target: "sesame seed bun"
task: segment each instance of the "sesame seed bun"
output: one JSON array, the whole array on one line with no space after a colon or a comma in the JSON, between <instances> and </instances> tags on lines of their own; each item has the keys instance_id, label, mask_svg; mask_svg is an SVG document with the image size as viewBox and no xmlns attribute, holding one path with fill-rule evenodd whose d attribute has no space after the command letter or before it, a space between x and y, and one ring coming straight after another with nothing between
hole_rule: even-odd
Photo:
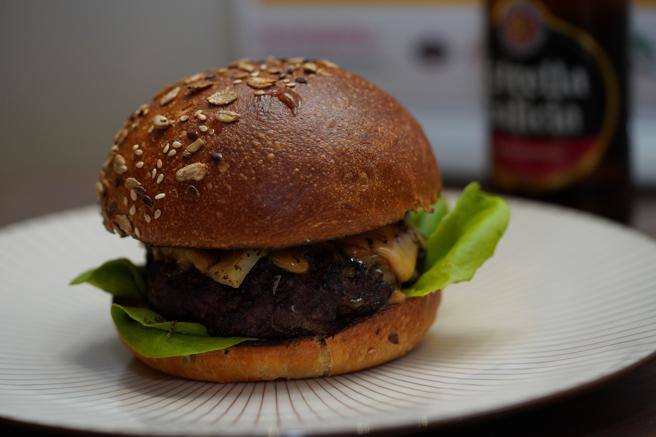
<instances>
[{"instance_id":1,"label":"sesame seed bun","mask_svg":"<svg viewBox=\"0 0 656 437\"><path fill-rule=\"evenodd\" d=\"M150 245L216 248L279 248L342 237L366 231L399 220L407 211L429 206L440 195L441 179L432 150L419 124L395 99L373 84L324 60L270 59L264 62L239 61L226 68L196 74L162 89L151 101L137 109L118 132L96 187L106 228L123 236L131 235Z\"/></svg>"},{"instance_id":2,"label":"sesame seed bun","mask_svg":"<svg viewBox=\"0 0 656 437\"><path fill-rule=\"evenodd\" d=\"M417 345L434 321L441 298L441 293L437 292L421 298L409 298L400 303L393 304L369 317L329 337L302 337L278 343L247 343L235 346L223 351L217 351L182 357L160 358L148 358L131 349L127 342L122 341L140 361L153 368L168 374L189 379L218 382L265 381L280 379L295 379L343 374L357 371L384 363L404 355Z\"/></svg>"}]
</instances>

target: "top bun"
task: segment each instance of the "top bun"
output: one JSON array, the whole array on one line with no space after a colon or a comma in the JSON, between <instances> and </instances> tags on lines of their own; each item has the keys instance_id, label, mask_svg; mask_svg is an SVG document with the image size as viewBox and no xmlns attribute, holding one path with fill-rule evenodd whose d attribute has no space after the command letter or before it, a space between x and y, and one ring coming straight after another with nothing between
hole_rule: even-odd
<instances>
[{"instance_id":1,"label":"top bun","mask_svg":"<svg viewBox=\"0 0 656 437\"><path fill-rule=\"evenodd\" d=\"M196 74L162 89L150 102L138 108L119 131L96 186L106 228L123 236L130 235L150 245L210 248L278 248L337 238L362 232L402 219L407 211L429 206L440 195L441 179L431 147L417 121L391 96L371 83L324 60L289 58L260 61L239 60L226 68Z\"/></svg>"}]
</instances>

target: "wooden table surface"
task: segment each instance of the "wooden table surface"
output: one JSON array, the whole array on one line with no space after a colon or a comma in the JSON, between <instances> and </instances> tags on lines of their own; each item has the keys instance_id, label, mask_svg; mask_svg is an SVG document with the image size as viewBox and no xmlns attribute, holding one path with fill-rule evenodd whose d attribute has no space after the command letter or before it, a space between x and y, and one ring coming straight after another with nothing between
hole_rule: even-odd
<instances>
[{"instance_id":1,"label":"wooden table surface","mask_svg":"<svg viewBox=\"0 0 656 437\"><path fill-rule=\"evenodd\" d=\"M435 435L454 437L468 435L501 436L632 436L656 436L656 358L632 370L605 383L556 399L501 414L431 428L415 435ZM634 227L651 236L656 238L656 192L638 194L634 217ZM22 435L41 433L58 434L56 429L26 427L18 423L0 422L0 432L5 431ZM3 219L0 215L0 226ZM656 294L656 283L653 290Z\"/></svg>"}]
</instances>

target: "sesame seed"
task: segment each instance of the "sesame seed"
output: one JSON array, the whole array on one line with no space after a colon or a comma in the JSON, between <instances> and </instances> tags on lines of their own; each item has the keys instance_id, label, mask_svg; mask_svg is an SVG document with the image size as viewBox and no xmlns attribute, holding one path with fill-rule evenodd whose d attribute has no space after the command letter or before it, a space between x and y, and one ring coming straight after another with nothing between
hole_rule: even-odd
<instances>
[{"instance_id":1,"label":"sesame seed","mask_svg":"<svg viewBox=\"0 0 656 437\"><path fill-rule=\"evenodd\" d=\"M198 138L187 146L183 152L183 156L187 157L190 156L201 148L205 143L205 142L202 138Z\"/></svg>"},{"instance_id":2,"label":"sesame seed","mask_svg":"<svg viewBox=\"0 0 656 437\"><path fill-rule=\"evenodd\" d=\"M179 121L184 122L185 122L189 119L188 115L183 115L179 117Z\"/></svg>"},{"instance_id":3,"label":"sesame seed","mask_svg":"<svg viewBox=\"0 0 656 437\"><path fill-rule=\"evenodd\" d=\"M192 82L197 81L203 78L203 74L201 73L197 73L193 75L188 77L183 81L187 84L188 84Z\"/></svg>"},{"instance_id":4,"label":"sesame seed","mask_svg":"<svg viewBox=\"0 0 656 437\"><path fill-rule=\"evenodd\" d=\"M119 150L118 146L114 144L114 145L111 146L111 151L116 152L120 151Z\"/></svg>"},{"instance_id":5,"label":"sesame seed","mask_svg":"<svg viewBox=\"0 0 656 437\"><path fill-rule=\"evenodd\" d=\"M132 229L132 227L131 223L126 215L117 215L113 218L115 222L124 233L130 233Z\"/></svg>"},{"instance_id":6,"label":"sesame seed","mask_svg":"<svg viewBox=\"0 0 656 437\"><path fill-rule=\"evenodd\" d=\"M208 169L206 164L201 162L197 162L188 165L178 170L175 175L178 182L181 182L191 180L199 181L203 179L206 174Z\"/></svg>"},{"instance_id":7,"label":"sesame seed","mask_svg":"<svg viewBox=\"0 0 656 437\"><path fill-rule=\"evenodd\" d=\"M222 106L230 103L237 99L238 95L233 89L229 88L224 88L224 89L213 94L206 99L210 104Z\"/></svg>"},{"instance_id":8,"label":"sesame seed","mask_svg":"<svg viewBox=\"0 0 656 437\"><path fill-rule=\"evenodd\" d=\"M274 81L270 79L258 77L252 77L247 80L247 83L250 87L258 89L262 89L270 87L274 84Z\"/></svg>"},{"instance_id":9,"label":"sesame seed","mask_svg":"<svg viewBox=\"0 0 656 437\"><path fill-rule=\"evenodd\" d=\"M135 144L132 146L132 150L136 150L139 149L140 145L139 144Z\"/></svg>"},{"instance_id":10,"label":"sesame seed","mask_svg":"<svg viewBox=\"0 0 656 437\"><path fill-rule=\"evenodd\" d=\"M180 148L182 145L181 141L177 141L177 140L172 142L172 147L175 148Z\"/></svg>"},{"instance_id":11,"label":"sesame seed","mask_svg":"<svg viewBox=\"0 0 656 437\"><path fill-rule=\"evenodd\" d=\"M166 194L164 193L159 193L155 196L155 200L160 200L164 198L165 198Z\"/></svg>"},{"instance_id":12,"label":"sesame seed","mask_svg":"<svg viewBox=\"0 0 656 437\"><path fill-rule=\"evenodd\" d=\"M307 62L302 65L303 69L306 73L316 73L317 69L317 67L315 63L311 62Z\"/></svg>"},{"instance_id":13,"label":"sesame seed","mask_svg":"<svg viewBox=\"0 0 656 437\"><path fill-rule=\"evenodd\" d=\"M145 205L151 208L153 207L154 203L153 199L149 196L145 194L143 194L142 193L141 198Z\"/></svg>"},{"instance_id":14,"label":"sesame seed","mask_svg":"<svg viewBox=\"0 0 656 437\"><path fill-rule=\"evenodd\" d=\"M173 122L166 117L162 115L155 115L153 118L152 125L154 128L162 130L167 128L172 125Z\"/></svg>"},{"instance_id":15,"label":"sesame seed","mask_svg":"<svg viewBox=\"0 0 656 437\"><path fill-rule=\"evenodd\" d=\"M143 116L147 115L149 106L148 104L142 104L135 112L137 116Z\"/></svg>"},{"instance_id":16,"label":"sesame seed","mask_svg":"<svg viewBox=\"0 0 656 437\"><path fill-rule=\"evenodd\" d=\"M136 226L135 228L135 235L139 238L141 235L139 230Z\"/></svg>"},{"instance_id":17,"label":"sesame seed","mask_svg":"<svg viewBox=\"0 0 656 437\"><path fill-rule=\"evenodd\" d=\"M161 216L161 211L162 210L158 209L154 212L154 219L158 220L157 219Z\"/></svg>"},{"instance_id":18,"label":"sesame seed","mask_svg":"<svg viewBox=\"0 0 656 437\"><path fill-rule=\"evenodd\" d=\"M163 153L165 154L168 153L169 149L169 143L166 143L163 149Z\"/></svg>"},{"instance_id":19,"label":"sesame seed","mask_svg":"<svg viewBox=\"0 0 656 437\"><path fill-rule=\"evenodd\" d=\"M143 150L139 149L138 149L134 151L134 154L138 156L144 155L143 154Z\"/></svg>"},{"instance_id":20,"label":"sesame seed","mask_svg":"<svg viewBox=\"0 0 656 437\"><path fill-rule=\"evenodd\" d=\"M202 80L194 82L188 85L187 86L189 95L190 94L192 94L204 89L212 86L212 82L208 80Z\"/></svg>"},{"instance_id":21,"label":"sesame seed","mask_svg":"<svg viewBox=\"0 0 656 437\"><path fill-rule=\"evenodd\" d=\"M137 194L135 190L133 189L131 189L130 192L130 198L134 201L138 200L137 199Z\"/></svg>"},{"instance_id":22,"label":"sesame seed","mask_svg":"<svg viewBox=\"0 0 656 437\"><path fill-rule=\"evenodd\" d=\"M147 131L148 133L152 133L154 129L154 128L151 124L151 127L150 125Z\"/></svg>"},{"instance_id":23,"label":"sesame seed","mask_svg":"<svg viewBox=\"0 0 656 437\"><path fill-rule=\"evenodd\" d=\"M267 92L263 90L258 90L254 92L254 95L258 96L262 96L266 94L267 94Z\"/></svg>"},{"instance_id":24,"label":"sesame seed","mask_svg":"<svg viewBox=\"0 0 656 437\"><path fill-rule=\"evenodd\" d=\"M122 174L125 173L128 169L126 163L126 162L123 156L119 154L115 154L113 160L113 168L114 172L118 174Z\"/></svg>"},{"instance_id":25,"label":"sesame seed","mask_svg":"<svg viewBox=\"0 0 656 437\"><path fill-rule=\"evenodd\" d=\"M230 123L235 121L239 119L241 115L237 113L232 111L224 110L219 110L215 116L216 119L224 123Z\"/></svg>"},{"instance_id":26,"label":"sesame seed","mask_svg":"<svg viewBox=\"0 0 656 437\"><path fill-rule=\"evenodd\" d=\"M95 186L97 194L100 195L104 192L104 187L100 181L97 181Z\"/></svg>"},{"instance_id":27,"label":"sesame seed","mask_svg":"<svg viewBox=\"0 0 656 437\"><path fill-rule=\"evenodd\" d=\"M142 184L135 178L131 177L128 177L125 181L124 186L129 189L134 189L138 187L141 187Z\"/></svg>"},{"instance_id":28,"label":"sesame seed","mask_svg":"<svg viewBox=\"0 0 656 437\"><path fill-rule=\"evenodd\" d=\"M127 206L128 204L128 199L129 198L125 197L124 196L123 201L124 206Z\"/></svg>"},{"instance_id":29,"label":"sesame seed","mask_svg":"<svg viewBox=\"0 0 656 437\"><path fill-rule=\"evenodd\" d=\"M199 198L200 197L200 193L198 189L193 185L188 185L186 191L194 196L195 198Z\"/></svg>"},{"instance_id":30,"label":"sesame seed","mask_svg":"<svg viewBox=\"0 0 656 437\"><path fill-rule=\"evenodd\" d=\"M288 88L292 88L296 87L297 84L294 82L290 82L285 84Z\"/></svg>"},{"instance_id":31,"label":"sesame seed","mask_svg":"<svg viewBox=\"0 0 656 437\"><path fill-rule=\"evenodd\" d=\"M255 68L256 67L246 61L241 61L237 63L237 68L248 72L252 72Z\"/></svg>"},{"instance_id":32,"label":"sesame seed","mask_svg":"<svg viewBox=\"0 0 656 437\"><path fill-rule=\"evenodd\" d=\"M153 168L151 172L151 178L154 179L156 177L157 169Z\"/></svg>"},{"instance_id":33,"label":"sesame seed","mask_svg":"<svg viewBox=\"0 0 656 437\"><path fill-rule=\"evenodd\" d=\"M135 214L136 212L136 208L134 204L132 204L128 212L129 212L129 216L130 214L131 216Z\"/></svg>"},{"instance_id":34,"label":"sesame seed","mask_svg":"<svg viewBox=\"0 0 656 437\"><path fill-rule=\"evenodd\" d=\"M207 120L207 116L204 114L200 110L195 113L196 119L197 117L200 121L204 121Z\"/></svg>"},{"instance_id":35,"label":"sesame seed","mask_svg":"<svg viewBox=\"0 0 656 437\"><path fill-rule=\"evenodd\" d=\"M142 168L144 166L144 162L143 161L139 161L135 164L137 168Z\"/></svg>"},{"instance_id":36,"label":"sesame seed","mask_svg":"<svg viewBox=\"0 0 656 437\"><path fill-rule=\"evenodd\" d=\"M263 64L260 64L260 69L264 70L267 69L267 65L265 63L261 63Z\"/></svg>"},{"instance_id":37,"label":"sesame seed","mask_svg":"<svg viewBox=\"0 0 656 437\"><path fill-rule=\"evenodd\" d=\"M156 165L158 169L161 169L162 165L163 164L161 159L157 159Z\"/></svg>"},{"instance_id":38,"label":"sesame seed","mask_svg":"<svg viewBox=\"0 0 656 437\"><path fill-rule=\"evenodd\" d=\"M122 143L126 138L129 132L126 128L121 128L117 133L114 138L114 142L118 145Z\"/></svg>"},{"instance_id":39,"label":"sesame seed","mask_svg":"<svg viewBox=\"0 0 656 437\"><path fill-rule=\"evenodd\" d=\"M248 77L248 73L242 71L238 71L231 75L231 78L234 79L243 79Z\"/></svg>"},{"instance_id":40,"label":"sesame seed","mask_svg":"<svg viewBox=\"0 0 656 437\"><path fill-rule=\"evenodd\" d=\"M206 132L210 129L205 125L201 125L197 128L202 132Z\"/></svg>"},{"instance_id":41,"label":"sesame seed","mask_svg":"<svg viewBox=\"0 0 656 437\"><path fill-rule=\"evenodd\" d=\"M250 77L258 77L259 75L259 71L254 71L250 73Z\"/></svg>"},{"instance_id":42,"label":"sesame seed","mask_svg":"<svg viewBox=\"0 0 656 437\"><path fill-rule=\"evenodd\" d=\"M172 157L176 155L177 151L175 149L171 149L168 153L167 155L168 157Z\"/></svg>"},{"instance_id":43,"label":"sesame seed","mask_svg":"<svg viewBox=\"0 0 656 437\"><path fill-rule=\"evenodd\" d=\"M156 183L159 184L163 181L164 177L164 175L162 172L157 178Z\"/></svg>"},{"instance_id":44,"label":"sesame seed","mask_svg":"<svg viewBox=\"0 0 656 437\"><path fill-rule=\"evenodd\" d=\"M164 106L171 102L171 101L175 99L179 92L180 88L179 86L172 89L168 92L160 99L159 104L162 106Z\"/></svg>"},{"instance_id":45,"label":"sesame seed","mask_svg":"<svg viewBox=\"0 0 656 437\"><path fill-rule=\"evenodd\" d=\"M144 214L144 221L145 219L146 223L150 223L151 222L151 218L149 214Z\"/></svg>"},{"instance_id":46,"label":"sesame seed","mask_svg":"<svg viewBox=\"0 0 656 437\"><path fill-rule=\"evenodd\" d=\"M232 83L236 85L237 84L239 84L243 82L241 79L237 79L232 82Z\"/></svg>"}]
</instances>

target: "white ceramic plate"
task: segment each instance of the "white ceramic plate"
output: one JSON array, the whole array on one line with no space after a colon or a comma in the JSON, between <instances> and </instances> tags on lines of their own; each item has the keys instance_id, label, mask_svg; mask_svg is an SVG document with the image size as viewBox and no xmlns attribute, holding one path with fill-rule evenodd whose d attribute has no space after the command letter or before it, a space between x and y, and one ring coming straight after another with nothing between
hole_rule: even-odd
<instances>
[{"instance_id":1,"label":"white ceramic plate","mask_svg":"<svg viewBox=\"0 0 656 437\"><path fill-rule=\"evenodd\" d=\"M404 358L371 370L345 376L287 382L227 384L200 383L171 378L145 368L130 356L117 341L109 313L110 297L88 286L67 287L68 280L84 269L112 258L126 255L139 262L143 255L136 242L105 233L95 208L76 210L7 227L0 234L0 417L43 425L97 431L161 434L248 433L252 434L346 432L410 428L507 409L557 395L598 381L648 358L656 349L656 244L644 236L616 225L570 211L513 200L511 224L495 255L479 272L472 282L447 288L435 326L417 349Z\"/></svg>"}]
</instances>

